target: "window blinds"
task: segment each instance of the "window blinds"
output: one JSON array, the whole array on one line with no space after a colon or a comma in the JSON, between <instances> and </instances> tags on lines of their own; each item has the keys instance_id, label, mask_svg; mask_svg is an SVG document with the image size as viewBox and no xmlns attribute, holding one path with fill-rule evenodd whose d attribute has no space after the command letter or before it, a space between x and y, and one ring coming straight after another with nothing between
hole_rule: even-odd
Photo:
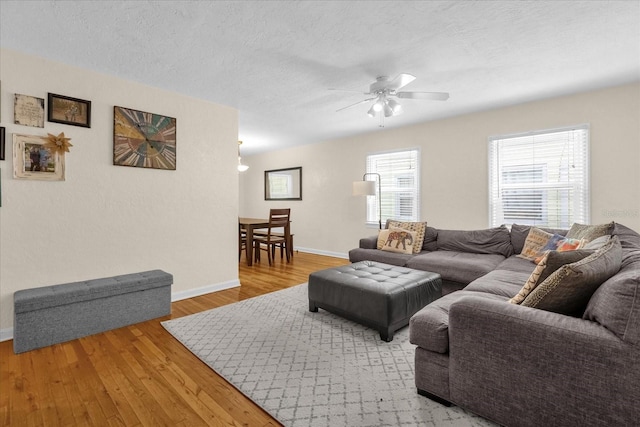
<instances>
[{"instance_id":1,"label":"window blinds","mask_svg":"<svg viewBox=\"0 0 640 427\"><path fill-rule=\"evenodd\" d=\"M566 128L535 132L526 134L494 137L489 138L489 190L490 220L491 226L514 223L559 228L569 228L573 222L589 223L589 129L588 124Z\"/></svg>"},{"instance_id":2,"label":"window blinds","mask_svg":"<svg viewBox=\"0 0 640 427\"><path fill-rule=\"evenodd\" d=\"M378 225L379 207L377 203L381 203L381 211L383 228L387 219L394 219L406 221L418 221L420 201L419 194L419 150L414 148L409 150L388 152L371 154L367 156L366 173L376 173L380 175L381 183L381 194L376 194L376 197L367 197L367 224ZM367 176L369 180L378 178L373 176Z\"/></svg>"}]
</instances>

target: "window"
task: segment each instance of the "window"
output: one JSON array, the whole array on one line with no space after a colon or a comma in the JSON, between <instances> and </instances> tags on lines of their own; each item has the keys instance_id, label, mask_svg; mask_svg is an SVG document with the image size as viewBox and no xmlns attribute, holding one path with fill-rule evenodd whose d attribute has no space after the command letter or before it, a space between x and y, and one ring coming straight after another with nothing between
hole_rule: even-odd
<instances>
[{"instance_id":1,"label":"window","mask_svg":"<svg viewBox=\"0 0 640 427\"><path fill-rule=\"evenodd\" d=\"M418 167L419 149L407 150L372 154L367 156L366 173L379 173L381 180L381 194L367 198L367 224L378 226L379 204L381 202L382 224L388 219L394 219L406 221L419 221L419 172ZM374 176L368 176L365 178L369 180L378 179Z\"/></svg>"},{"instance_id":2,"label":"window","mask_svg":"<svg viewBox=\"0 0 640 427\"><path fill-rule=\"evenodd\" d=\"M589 223L588 147L589 133L588 124L575 127L535 132L525 134L494 137L489 138L489 188L490 226L515 223L556 228L569 228L573 222Z\"/></svg>"}]
</instances>

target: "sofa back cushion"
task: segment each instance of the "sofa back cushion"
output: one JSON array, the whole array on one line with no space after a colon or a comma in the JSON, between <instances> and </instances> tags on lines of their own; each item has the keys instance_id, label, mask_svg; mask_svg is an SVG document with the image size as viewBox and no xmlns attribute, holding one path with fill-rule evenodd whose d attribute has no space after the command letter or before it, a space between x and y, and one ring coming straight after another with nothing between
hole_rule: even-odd
<instances>
[{"instance_id":1,"label":"sofa back cushion","mask_svg":"<svg viewBox=\"0 0 640 427\"><path fill-rule=\"evenodd\" d=\"M423 243L422 250L429 251L435 251L438 249L437 244L437 240L438 230L433 227L427 226L426 229Z\"/></svg>"},{"instance_id":2,"label":"sofa back cushion","mask_svg":"<svg viewBox=\"0 0 640 427\"><path fill-rule=\"evenodd\" d=\"M597 322L612 332L622 340L631 344L640 345L640 250L638 250L634 260L626 265L616 274L601 285L591 298L584 313L583 318L588 320ZM626 258L631 258L628 254Z\"/></svg>"},{"instance_id":3,"label":"sofa back cushion","mask_svg":"<svg viewBox=\"0 0 640 427\"><path fill-rule=\"evenodd\" d=\"M509 231L505 226L495 227L495 228L479 230L445 230L439 229L437 233L437 249L441 250L463 252L481 254L493 254L502 255L506 257L513 255L513 248Z\"/></svg>"},{"instance_id":4,"label":"sofa back cushion","mask_svg":"<svg viewBox=\"0 0 640 427\"><path fill-rule=\"evenodd\" d=\"M512 224L510 233L511 243L515 254L520 254L524 246L525 241L532 226L526 225ZM558 234L564 236L566 236L568 230L562 229L547 228L537 227L544 231L551 234Z\"/></svg>"}]
</instances>

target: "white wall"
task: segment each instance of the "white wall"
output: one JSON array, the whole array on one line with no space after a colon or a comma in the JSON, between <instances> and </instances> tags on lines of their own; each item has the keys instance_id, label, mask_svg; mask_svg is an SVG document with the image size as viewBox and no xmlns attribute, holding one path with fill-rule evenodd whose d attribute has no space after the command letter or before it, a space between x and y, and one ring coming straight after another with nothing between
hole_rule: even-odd
<instances>
[{"instance_id":1,"label":"white wall","mask_svg":"<svg viewBox=\"0 0 640 427\"><path fill-rule=\"evenodd\" d=\"M346 256L349 249L356 247L361 237L375 234L376 230L365 228L365 202L363 198L350 196L352 181L360 180L365 170L365 157L370 152L416 147L421 148L421 218L436 228L463 229L487 228L489 224L488 209L487 138L492 135L509 134L586 123L590 123L591 187L591 223L617 221L640 232L640 83L632 84L435 121L398 129L375 130L368 134L242 158L250 168L240 179L240 215L265 217L270 207L291 206L296 246L315 252ZM263 170L303 166L303 200L292 202L266 202L263 197Z\"/></svg>"},{"instance_id":2,"label":"white wall","mask_svg":"<svg viewBox=\"0 0 640 427\"><path fill-rule=\"evenodd\" d=\"M236 169L237 155L238 114L236 110L135 83L2 49L0 53L1 121L7 132L7 159L1 163L2 206L0 210L0 332L6 339L13 322L13 292L22 289L161 268L174 275L173 294L175 299L215 289L238 285L237 252L238 174ZM177 118L177 171L172 171L113 166L113 106L119 106L171 116ZM61 133L71 138L71 152L66 154L66 182L27 181L12 179L12 133L43 135ZM46 99L49 92L92 101L91 129L46 122L44 129L13 124L13 99L16 92Z\"/></svg>"}]
</instances>

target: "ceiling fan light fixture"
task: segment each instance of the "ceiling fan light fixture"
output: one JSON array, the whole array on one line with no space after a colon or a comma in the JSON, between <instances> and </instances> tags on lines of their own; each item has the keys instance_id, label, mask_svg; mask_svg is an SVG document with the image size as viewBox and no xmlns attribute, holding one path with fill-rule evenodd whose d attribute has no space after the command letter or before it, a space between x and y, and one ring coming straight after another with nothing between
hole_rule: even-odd
<instances>
[{"instance_id":1,"label":"ceiling fan light fixture","mask_svg":"<svg viewBox=\"0 0 640 427\"><path fill-rule=\"evenodd\" d=\"M371 117L375 117L376 115L376 111L375 106L378 104L374 104L368 111L367 114Z\"/></svg>"},{"instance_id":2,"label":"ceiling fan light fixture","mask_svg":"<svg viewBox=\"0 0 640 427\"><path fill-rule=\"evenodd\" d=\"M390 117L394 115L394 111L393 110L389 105L389 103L385 103L383 107L384 115L386 117Z\"/></svg>"},{"instance_id":3,"label":"ceiling fan light fixture","mask_svg":"<svg viewBox=\"0 0 640 427\"><path fill-rule=\"evenodd\" d=\"M391 109L393 111L393 115L396 115L402 113L402 106L398 102L393 99L390 99L387 104Z\"/></svg>"}]
</instances>

